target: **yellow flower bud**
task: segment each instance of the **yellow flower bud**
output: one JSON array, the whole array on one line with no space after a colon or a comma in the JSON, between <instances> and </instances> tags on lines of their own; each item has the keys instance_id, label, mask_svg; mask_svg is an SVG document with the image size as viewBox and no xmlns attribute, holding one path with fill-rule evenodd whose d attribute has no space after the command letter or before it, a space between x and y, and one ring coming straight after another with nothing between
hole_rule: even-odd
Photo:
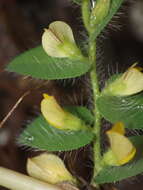
<instances>
[{"instance_id":1,"label":"yellow flower bud","mask_svg":"<svg viewBox=\"0 0 143 190\"><path fill-rule=\"evenodd\" d=\"M61 108L61 106L57 103L56 99L52 96L47 95L49 94L44 94L44 98L41 103L41 111L44 117L48 122L50 124L54 127L59 129L66 130L85 130L87 127L83 121L79 118L68 112Z\"/></svg>"},{"instance_id":2,"label":"yellow flower bud","mask_svg":"<svg viewBox=\"0 0 143 190\"><path fill-rule=\"evenodd\" d=\"M107 131L107 136L108 136L111 148L105 154L103 159L106 164L111 165L116 165L114 166L122 165L130 161L134 156L136 152L136 148L134 147L132 143L128 138L124 136L125 130L124 132L123 124L121 123L116 123L111 130Z\"/></svg>"},{"instance_id":3,"label":"yellow flower bud","mask_svg":"<svg viewBox=\"0 0 143 190\"><path fill-rule=\"evenodd\" d=\"M30 176L38 179L42 181L47 182L53 184L61 183L62 182L67 181L71 182L76 183L76 180L70 173L66 168L62 160L57 156L53 154L44 153L40 155L32 158L29 158L27 162L27 171Z\"/></svg>"},{"instance_id":4,"label":"yellow flower bud","mask_svg":"<svg viewBox=\"0 0 143 190\"><path fill-rule=\"evenodd\" d=\"M48 29L45 29L45 30L42 36L42 45L46 53L50 56L55 57L59 57L61 58L66 57L70 57L79 59L83 58L83 57L80 51L76 45L73 34L72 30L69 25L64 22L60 21L56 21L50 24Z\"/></svg>"},{"instance_id":5,"label":"yellow flower bud","mask_svg":"<svg viewBox=\"0 0 143 190\"><path fill-rule=\"evenodd\" d=\"M128 69L123 75L118 78L113 82L108 85L104 90L104 94L105 93L117 96L126 96L135 94L141 92L143 89L143 74L140 69L141 68L135 67L134 65Z\"/></svg>"}]
</instances>

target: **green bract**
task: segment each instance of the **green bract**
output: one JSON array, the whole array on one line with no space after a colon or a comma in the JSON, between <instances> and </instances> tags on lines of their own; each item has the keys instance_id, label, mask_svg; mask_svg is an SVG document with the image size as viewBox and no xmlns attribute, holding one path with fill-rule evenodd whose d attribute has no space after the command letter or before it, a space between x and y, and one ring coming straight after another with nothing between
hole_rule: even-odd
<instances>
[{"instance_id":1,"label":"green bract","mask_svg":"<svg viewBox=\"0 0 143 190\"><path fill-rule=\"evenodd\" d=\"M107 25L112 18L116 13L117 11L120 7L124 0L112 0L111 2L110 9L107 16L103 19L101 23L98 24L98 27L97 25L91 37L92 40L94 41L99 35Z\"/></svg>"},{"instance_id":2,"label":"green bract","mask_svg":"<svg viewBox=\"0 0 143 190\"><path fill-rule=\"evenodd\" d=\"M108 14L108 13L110 9L109 9L111 4L111 0L100 0L99 2L98 0L96 4L95 2L95 6L92 11L91 16L92 18L91 19L90 26L92 31L94 32L96 30L96 26L97 28L99 24L100 25L103 20L104 19L105 19Z\"/></svg>"}]
</instances>

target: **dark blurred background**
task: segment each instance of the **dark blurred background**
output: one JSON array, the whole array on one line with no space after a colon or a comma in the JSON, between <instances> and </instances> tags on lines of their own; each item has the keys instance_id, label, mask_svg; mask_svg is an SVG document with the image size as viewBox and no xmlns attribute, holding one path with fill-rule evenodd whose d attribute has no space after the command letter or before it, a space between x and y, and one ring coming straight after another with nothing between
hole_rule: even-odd
<instances>
[{"instance_id":1,"label":"dark blurred background","mask_svg":"<svg viewBox=\"0 0 143 190\"><path fill-rule=\"evenodd\" d=\"M61 104L75 104L91 106L91 100L88 82L88 76L84 76L75 80L59 81L52 81L47 84L43 81L36 81L12 73L8 73L4 71L6 65L17 55L41 43L41 36L44 27L47 27L52 21L59 20L65 21L72 26L76 40L79 39L86 39L86 33L83 29L79 7L68 0L0 0L0 120L2 120L9 112L12 107L17 101L27 90L32 89L30 94L24 98L22 102L0 130L0 165L20 172L25 173L25 168L26 158L32 153L23 147L18 147L16 139L22 130L39 112L39 104L42 97L42 92L45 91L55 95ZM101 79L101 84L103 85L106 78L116 72L124 71L129 66L138 61L142 66L143 62L143 4L142 0L129 0L125 1L118 14L114 17L109 25L102 34L98 40L98 59L99 71ZM125 190L130 189L143 190L143 178L139 176L134 178L122 181L116 185L117 189ZM82 176L85 180L89 180L84 176L90 176L89 172L91 165L85 169L74 166L79 176ZM85 157L89 152L87 147L82 154L85 165L88 165L89 159ZM76 155L75 162L80 165L79 153L73 151L70 157ZM37 90L33 89L40 84L46 85ZM67 160L72 159L68 157Z\"/></svg>"}]
</instances>

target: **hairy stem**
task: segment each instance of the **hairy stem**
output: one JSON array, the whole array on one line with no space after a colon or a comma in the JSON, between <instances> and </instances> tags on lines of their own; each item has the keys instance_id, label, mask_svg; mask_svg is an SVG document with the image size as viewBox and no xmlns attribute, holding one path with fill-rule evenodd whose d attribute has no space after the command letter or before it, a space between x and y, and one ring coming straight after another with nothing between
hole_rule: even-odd
<instances>
[{"instance_id":1,"label":"hairy stem","mask_svg":"<svg viewBox=\"0 0 143 190\"><path fill-rule=\"evenodd\" d=\"M93 147L94 155L94 173L93 178L94 179L98 172L100 171L101 167L101 153L100 140L100 136L101 120L101 116L97 106L97 98L99 97L100 93L99 88L99 84L97 75L96 64L96 42L94 41L89 41L89 56L90 62L92 65L92 69L90 73L92 88L93 92L94 110L93 110L95 118L95 122L94 124L93 131L95 135L94 148ZM93 179L92 181L93 185L94 184L94 180Z\"/></svg>"},{"instance_id":2,"label":"hairy stem","mask_svg":"<svg viewBox=\"0 0 143 190\"><path fill-rule=\"evenodd\" d=\"M83 0L82 5L82 16L83 22L87 31L89 32L90 30L90 23L89 25L90 17L90 0Z\"/></svg>"},{"instance_id":3,"label":"hairy stem","mask_svg":"<svg viewBox=\"0 0 143 190\"><path fill-rule=\"evenodd\" d=\"M94 124L93 131L95 135L94 145L93 149L94 155L94 173L93 177L92 184L97 186L98 185L94 184L94 179L98 172L100 171L101 167L101 159L100 134L101 120L101 116L96 104L97 104L97 98L98 98L100 94L99 85L96 68L96 41L93 41L91 38L92 35L91 26L90 24L93 18L91 16L90 5L90 1L88 0L83 0L82 3L82 16L84 24L89 34L89 60L92 67L90 73L91 83L93 92L94 110L93 110L95 118L95 122Z\"/></svg>"},{"instance_id":4,"label":"hairy stem","mask_svg":"<svg viewBox=\"0 0 143 190\"><path fill-rule=\"evenodd\" d=\"M2 186L10 189L17 190L48 190L62 190L62 189L54 185L53 185L43 182L40 181L31 177L13 171L2 167L0 167L0 186Z\"/></svg>"}]
</instances>

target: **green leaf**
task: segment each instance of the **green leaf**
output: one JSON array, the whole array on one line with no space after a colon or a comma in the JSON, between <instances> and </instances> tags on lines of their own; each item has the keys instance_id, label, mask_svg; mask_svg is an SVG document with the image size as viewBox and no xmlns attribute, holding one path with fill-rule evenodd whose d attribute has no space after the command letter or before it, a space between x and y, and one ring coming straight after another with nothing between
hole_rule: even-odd
<instances>
[{"instance_id":1,"label":"green leaf","mask_svg":"<svg viewBox=\"0 0 143 190\"><path fill-rule=\"evenodd\" d=\"M8 65L6 69L11 72L15 72L24 75L32 76L32 77L40 79L45 79L49 80L58 79L72 78L80 76L84 74L89 71L90 66L88 62L85 62L77 60L73 60L66 58L55 58L51 57L46 54L41 46L34 48L24 53L17 57Z\"/></svg>"},{"instance_id":2,"label":"green leaf","mask_svg":"<svg viewBox=\"0 0 143 190\"><path fill-rule=\"evenodd\" d=\"M66 130L68 131L62 130L60 130L49 125L47 121L42 117L44 116L40 116L28 126L20 136L19 141L20 144L27 145L27 146L41 150L52 151L67 151L77 149L84 146L88 144L92 141L93 137L93 133L92 133L89 131L72 131Z\"/></svg>"},{"instance_id":3,"label":"green leaf","mask_svg":"<svg viewBox=\"0 0 143 190\"><path fill-rule=\"evenodd\" d=\"M142 129L143 127L143 93L135 95L126 97L120 97L103 95L98 98L97 102L98 108L100 112L104 118L112 123L121 122L123 122L126 128L135 129Z\"/></svg>"},{"instance_id":4,"label":"green leaf","mask_svg":"<svg viewBox=\"0 0 143 190\"><path fill-rule=\"evenodd\" d=\"M131 164L128 164L124 166L117 167L113 167L107 168L101 171L97 176L95 181L97 182L95 183L101 184L106 183L110 183L118 181L131 177L135 176L139 174L143 173L143 158L137 161L135 161Z\"/></svg>"},{"instance_id":5,"label":"green leaf","mask_svg":"<svg viewBox=\"0 0 143 190\"><path fill-rule=\"evenodd\" d=\"M107 167L100 171L99 173L96 177L95 182L99 184L108 183L110 183L118 181L131 177L135 176L139 174L143 173L143 152L142 150L142 155L141 153L142 158L136 160L126 165L122 166L111 167ZM130 138L131 140L137 148L142 147L143 145L143 136L135 136L137 137L132 137Z\"/></svg>"},{"instance_id":6,"label":"green leaf","mask_svg":"<svg viewBox=\"0 0 143 190\"><path fill-rule=\"evenodd\" d=\"M66 110L77 116L81 119L85 121L85 123L90 124L91 125L94 121L94 117L90 110L85 107L81 106L69 106L65 107Z\"/></svg>"},{"instance_id":7,"label":"green leaf","mask_svg":"<svg viewBox=\"0 0 143 190\"><path fill-rule=\"evenodd\" d=\"M103 30L112 18L116 13L123 2L125 0L112 0L111 3L111 5L110 10L108 14L105 18L100 24L96 26L95 30L92 35L91 37L92 38L90 39L94 41L97 37Z\"/></svg>"},{"instance_id":8,"label":"green leaf","mask_svg":"<svg viewBox=\"0 0 143 190\"><path fill-rule=\"evenodd\" d=\"M123 73L118 73L120 74L113 74L106 82L106 86L108 86L110 84L123 75Z\"/></svg>"},{"instance_id":9,"label":"green leaf","mask_svg":"<svg viewBox=\"0 0 143 190\"><path fill-rule=\"evenodd\" d=\"M128 138L132 141L132 142L134 146L138 149L143 146L143 135L139 136L133 136Z\"/></svg>"}]
</instances>

